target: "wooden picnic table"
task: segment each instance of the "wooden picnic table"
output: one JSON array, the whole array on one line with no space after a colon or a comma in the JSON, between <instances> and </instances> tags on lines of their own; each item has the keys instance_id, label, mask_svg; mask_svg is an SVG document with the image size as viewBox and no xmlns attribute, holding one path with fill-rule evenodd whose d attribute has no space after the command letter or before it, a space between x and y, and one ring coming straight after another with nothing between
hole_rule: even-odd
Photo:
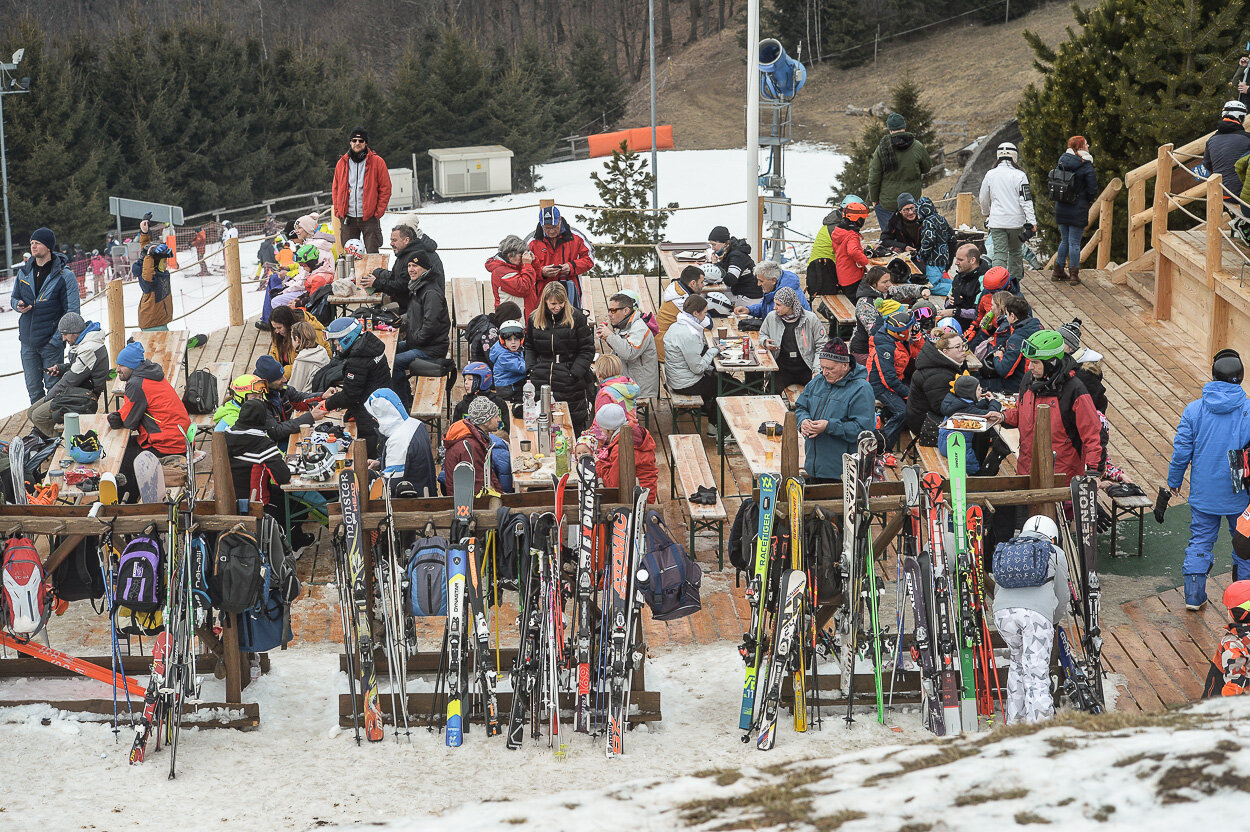
<instances>
[{"instance_id":1,"label":"wooden picnic table","mask_svg":"<svg viewBox=\"0 0 1250 832\"><path fill-rule=\"evenodd\" d=\"M101 474L108 473L117 474L120 470L122 460L131 432L125 429L114 430L108 425L107 414L84 414L79 416L80 432L94 430L98 433L100 442L104 452L98 462L87 464L81 464L72 461L68 454L68 445L72 437L66 436L61 444L56 448L50 463L49 471L64 471L68 469L61 465L61 460L69 460L72 468L89 468ZM61 475L48 480L51 482L60 482L60 497L78 500L86 493L77 485L67 485Z\"/></svg>"},{"instance_id":2,"label":"wooden picnic table","mask_svg":"<svg viewBox=\"0 0 1250 832\"><path fill-rule=\"evenodd\" d=\"M347 306L372 305L381 305L384 298L383 294L379 292L370 294L361 289L360 292L350 295L333 295L329 296L328 300L331 305Z\"/></svg>"},{"instance_id":3,"label":"wooden picnic table","mask_svg":"<svg viewBox=\"0 0 1250 832\"><path fill-rule=\"evenodd\" d=\"M836 321L839 325L855 325L855 303L841 293L833 293L824 295L817 295L814 308L819 308L820 303L824 303L833 314Z\"/></svg>"},{"instance_id":4,"label":"wooden picnic table","mask_svg":"<svg viewBox=\"0 0 1250 832\"><path fill-rule=\"evenodd\" d=\"M656 245L657 256L669 280L676 280L687 265L704 265L706 261L706 254L710 251L708 241L702 241L685 243L681 242L661 242ZM678 253L701 251L704 256L699 259L678 259Z\"/></svg>"},{"instance_id":5,"label":"wooden picnic table","mask_svg":"<svg viewBox=\"0 0 1250 832\"><path fill-rule=\"evenodd\" d=\"M722 345L719 334L724 329L731 344L715 360L718 382L718 396L733 395L740 393L765 393L771 376L778 371L778 366L771 352L761 347L758 332L740 332L737 328L738 319L734 314L725 319L713 319L713 326L704 333L709 346L720 349ZM739 342L742 337L749 337L751 342L751 357L755 363L742 365L733 359L741 359L742 354ZM743 373L743 380L736 378L733 373Z\"/></svg>"},{"instance_id":6,"label":"wooden picnic table","mask_svg":"<svg viewBox=\"0 0 1250 832\"><path fill-rule=\"evenodd\" d=\"M388 366L393 368L399 337L399 333L397 329L389 329L387 330L373 330L373 334L377 336L384 345L386 358Z\"/></svg>"},{"instance_id":7,"label":"wooden picnic table","mask_svg":"<svg viewBox=\"0 0 1250 832\"><path fill-rule=\"evenodd\" d=\"M768 437L757 430L763 422L774 421L783 424L788 410L781 396L774 395L758 396L720 396L717 400L722 425L729 429L750 469L753 479L766 472L776 473L780 471L781 461L781 437ZM722 437L719 446L721 461L721 482L725 484L725 456ZM800 435L798 446L800 468L805 457L805 443ZM773 455L770 461L769 452Z\"/></svg>"},{"instance_id":8,"label":"wooden picnic table","mask_svg":"<svg viewBox=\"0 0 1250 832\"><path fill-rule=\"evenodd\" d=\"M331 471L329 478L325 482L307 479L293 475L291 480L286 484L281 486L281 490L286 493L302 491L331 491L337 489L336 471ZM303 425L298 434L294 434L289 437L286 454L288 459L293 459L298 453L298 447L300 440L310 435L312 431L312 425ZM341 468L340 462L350 469L352 462L351 449L350 445L341 449L335 456L336 469ZM326 420L342 427L344 423L339 415L327 415ZM357 441L353 436L353 441Z\"/></svg>"},{"instance_id":9,"label":"wooden picnic table","mask_svg":"<svg viewBox=\"0 0 1250 832\"><path fill-rule=\"evenodd\" d=\"M526 430L523 417L513 416L511 429L509 433L509 445L512 464L514 487L515 491L528 490L553 489L552 477L555 471L555 460L551 453L538 457L536 431ZM568 439L575 439L567 404L563 402L552 402L552 417L555 424L563 429ZM533 457L540 460L540 466L534 471L523 471L519 464L524 457ZM525 452L520 449L522 441L529 442L530 452Z\"/></svg>"}]
</instances>

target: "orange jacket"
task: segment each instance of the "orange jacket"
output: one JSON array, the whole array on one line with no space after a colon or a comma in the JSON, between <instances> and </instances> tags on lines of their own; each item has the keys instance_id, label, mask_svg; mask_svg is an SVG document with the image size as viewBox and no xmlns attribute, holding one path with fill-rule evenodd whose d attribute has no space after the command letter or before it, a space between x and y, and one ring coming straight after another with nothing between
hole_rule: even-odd
<instances>
[{"instance_id":1,"label":"orange jacket","mask_svg":"<svg viewBox=\"0 0 1250 832\"><path fill-rule=\"evenodd\" d=\"M830 237L834 252L838 285L844 287L854 285L863 279L869 262L864 250L862 235L857 231L839 226L832 230Z\"/></svg>"},{"instance_id":2,"label":"orange jacket","mask_svg":"<svg viewBox=\"0 0 1250 832\"><path fill-rule=\"evenodd\" d=\"M387 209L392 192L392 188L388 170L382 158L372 150L367 150L361 207L364 215L361 219L368 220L381 217ZM348 176L349 156L346 152L336 163L332 184L332 203L334 214L341 219L347 218L349 193Z\"/></svg>"},{"instance_id":3,"label":"orange jacket","mask_svg":"<svg viewBox=\"0 0 1250 832\"><path fill-rule=\"evenodd\" d=\"M633 428L635 476L639 485L649 490L648 503L656 503L658 498L658 471L655 460L656 448L655 440L645 428L631 417L627 424ZM600 479L603 487L614 488L620 485L619 430L606 447L600 450L596 465L596 472Z\"/></svg>"}]
</instances>

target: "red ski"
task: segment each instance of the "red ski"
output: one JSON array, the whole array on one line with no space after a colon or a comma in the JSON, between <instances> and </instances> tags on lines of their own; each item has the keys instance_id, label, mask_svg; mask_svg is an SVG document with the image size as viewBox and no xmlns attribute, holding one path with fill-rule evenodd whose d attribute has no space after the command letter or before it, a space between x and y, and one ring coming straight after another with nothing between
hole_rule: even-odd
<instances>
[{"instance_id":1,"label":"red ski","mask_svg":"<svg viewBox=\"0 0 1250 832\"><path fill-rule=\"evenodd\" d=\"M17 641L5 633L0 632L0 644L25 654L78 674L118 687L124 686L131 695L142 698L146 690L139 682L122 674L114 674L111 670L69 655L63 652L38 643Z\"/></svg>"}]
</instances>

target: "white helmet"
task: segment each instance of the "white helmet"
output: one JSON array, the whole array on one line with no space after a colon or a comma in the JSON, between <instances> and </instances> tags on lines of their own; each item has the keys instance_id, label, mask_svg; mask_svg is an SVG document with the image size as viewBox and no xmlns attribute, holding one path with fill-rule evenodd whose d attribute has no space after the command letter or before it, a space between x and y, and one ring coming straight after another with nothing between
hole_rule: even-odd
<instances>
[{"instance_id":1,"label":"white helmet","mask_svg":"<svg viewBox=\"0 0 1250 832\"><path fill-rule=\"evenodd\" d=\"M999 145L996 152L997 160L1008 159L1014 164L1018 162L1018 150L1015 144L1010 142L1004 142Z\"/></svg>"},{"instance_id":2,"label":"white helmet","mask_svg":"<svg viewBox=\"0 0 1250 832\"><path fill-rule=\"evenodd\" d=\"M710 292L705 296L708 306L709 311L719 316L724 317L730 315L734 309L734 305L727 295L721 292Z\"/></svg>"},{"instance_id":3,"label":"white helmet","mask_svg":"<svg viewBox=\"0 0 1250 832\"><path fill-rule=\"evenodd\" d=\"M1244 120L1247 114L1247 107L1239 100L1229 100L1224 103L1221 114L1221 118L1231 118L1240 122Z\"/></svg>"},{"instance_id":4,"label":"white helmet","mask_svg":"<svg viewBox=\"0 0 1250 832\"><path fill-rule=\"evenodd\" d=\"M705 265L700 269L704 272L705 284L718 284L723 283L723 273L720 267L716 265Z\"/></svg>"},{"instance_id":5,"label":"white helmet","mask_svg":"<svg viewBox=\"0 0 1250 832\"><path fill-rule=\"evenodd\" d=\"M1053 520L1049 517L1044 515L1035 515L1026 520L1021 533L1036 533L1049 539L1053 542L1057 542L1059 537L1059 531L1057 526Z\"/></svg>"},{"instance_id":6,"label":"white helmet","mask_svg":"<svg viewBox=\"0 0 1250 832\"><path fill-rule=\"evenodd\" d=\"M221 225L225 228L231 228L233 225L231 221L227 220L222 220Z\"/></svg>"},{"instance_id":7,"label":"white helmet","mask_svg":"<svg viewBox=\"0 0 1250 832\"><path fill-rule=\"evenodd\" d=\"M366 253L364 243L359 239L353 239L346 242L344 246L344 250L345 252L357 257L362 257Z\"/></svg>"}]
</instances>

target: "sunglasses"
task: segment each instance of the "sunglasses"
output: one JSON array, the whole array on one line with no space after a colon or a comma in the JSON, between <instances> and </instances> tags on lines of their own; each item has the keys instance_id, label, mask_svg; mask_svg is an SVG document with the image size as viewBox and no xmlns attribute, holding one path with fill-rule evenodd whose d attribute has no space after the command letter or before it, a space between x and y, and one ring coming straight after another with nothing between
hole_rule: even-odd
<instances>
[{"instance_id":1,"label":"sunglasses","mask_svg":"<svg viewBox=\"0 0 1250 832\"><path fill-rule=\"evenodd\" d=\"M607 310L609 314L615 314L619 312L626 310L624 307L609 307Z\"/></svg>"},{"instance_id":2,"label":"sunglasses","mask_svg":"<svg viewBox=\"0 0 1250 832\"><path fill-rule=\"evenodd\" d=\"M350 144L365 144L366 142L364 139L354 138L350 140Z\"/></svg>"}]
</instances>

